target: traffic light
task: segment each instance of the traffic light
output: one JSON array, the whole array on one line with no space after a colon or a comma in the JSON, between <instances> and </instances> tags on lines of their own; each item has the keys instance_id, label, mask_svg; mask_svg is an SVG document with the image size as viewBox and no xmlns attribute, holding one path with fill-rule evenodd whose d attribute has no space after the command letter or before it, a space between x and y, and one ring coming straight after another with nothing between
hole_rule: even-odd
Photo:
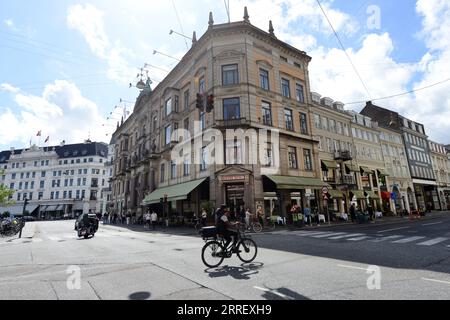
<instances>
[{"instance_id":1,"label":"traffic light","mask_svg":"<svg viewBox=\"0 0 450 320\"><path fill-rule=\"evenodd\" d=\"M204 95L200 93L197 93L196 106L196 108L200 109L202 112L204 109Z\"/></svg>"},{"instance_id":2,"label":"traffic light","mask_svg":"<svg viewBox=\"0 0 450 320\"><path fill-rule=\"evenodd\" d=\"M212 95L209 95L207 99L206 112L209 113L214 109L214 95L210 94Z\"/></svg>"}]
</instances>

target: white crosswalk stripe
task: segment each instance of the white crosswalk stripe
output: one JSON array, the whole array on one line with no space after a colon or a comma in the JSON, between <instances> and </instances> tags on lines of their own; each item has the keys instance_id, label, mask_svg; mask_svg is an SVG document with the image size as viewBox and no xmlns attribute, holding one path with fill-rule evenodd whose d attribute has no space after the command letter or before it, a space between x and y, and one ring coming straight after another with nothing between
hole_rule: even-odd
<instances>
[{"instance_id":1,"label":"white crosswalk stripe","mask_svg":"<svg viewBox=\"0 0 450 320\"><path fill-rule=\"evenodd\" d=\"M366 234L357 233L353 233L355 234L348 234L332 237L327 239L332 240L336 240L348 238L355 237L363 236Z\"/></svg>"},{"instance_id":2,"label":"white crosswalk stripe","mask_svg":"<svg viewBox=\"0 0 450 320\"><path fill-rule=\"evenodd\" d=\"M416 244L418 245L423 246L430 246L443 242L447 240L449 240L449 238L440 237L438 238L433 239L420 243Z\"/></svg>"},{"instance_id":3,"label":"white crosswalk stripe","mask_svg":"<svg viewBox=\"0 0 450 320\"><path fill-rule=\"evenodd\" d=\"M417 236L415 237L410 237L403 239L395 241L392 242L395 243L401 244L413 242L419 240L426 238L421 236Z\"/></svg>"},{"instance_id":4,"label":"white crosswalk stripe","mask_svg":"<svg viewBox=\"0 0 450 320\"><path fill-rule=\"evenodd\" d=\"M370 238L370 236L362 236L360 237L353 238L349 239L346 240L350 241L360 241L365 240Z\"/></svg>"},{"instance_id":5,"label":"white crosswalk stripe","mask_svg":"<svg viewBox=\"0 0 450 320\"><path fill-rule=\"evenodd\" d=\"M342 232L340 233L338 232L336 233L331 232L326 234L320 235L311 236L314 238L325 238L335 236L341 235L345 235L347 233L342 233Z\"/></svg>"},{"instance_id":6,"label":"white crosswalk stripe","mask_svg":"<svg viewBox=\"0 0 450 320\"><path fill-rule=\"evenodd\" d=\"M399 235L391 235L393 236L382 237L378 239L372 240L368 240L371 242L380 243L378 242L383 242L396 239L404 237L405 236Z\"/></svg>"}]
</instances>

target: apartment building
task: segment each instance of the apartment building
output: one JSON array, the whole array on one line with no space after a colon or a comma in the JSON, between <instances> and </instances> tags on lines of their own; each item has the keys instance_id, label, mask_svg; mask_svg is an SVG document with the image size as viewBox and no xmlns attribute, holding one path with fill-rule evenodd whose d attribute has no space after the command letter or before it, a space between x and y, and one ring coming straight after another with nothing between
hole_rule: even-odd
<instances>
[{"instance_id":1,"label":"apartment building","mask_svg":"<svg viewBox=\"0 0 450 320\"><path fill-rule=\"evenodd\" d=\"M436 178L437 188L440 205L440 210L446 210L450 209L449 195L450 195L450 164L446 149L444 145L429 140L429 143L434 174Z\"/></svg>"},{"instance_id":2,"label":"apartment building","mask_svg":"<svg viewBox=\"0 0 450 320\"><path fill-rule=\"evenodd\" d=\"M385 166L387 173L381 187L381 194L383 201L383 205L395 214L399 214L405 210L410 213L413 210L417 210L417 203L413 192L414 188L408 165L407 152L403 143L401 132L394 129L389 129L379 126L380 138Z\"/></svg>"},{"instance_id":3,"label":"apartment building","mask_svg":"<svg viewBox=\"0 0 450 320\"><path fill-rule=\"evenodd\" d=\"M63 142L59 146L47 147L39 147L35 145L28 149L14 150L4 151L0 152L0 165L4 172L1 178L0 182L16 192L9 198L17 204L4 208L0 208L1 212L7 211L13 214L22 214L24 200L28 199L29 203L26 209L30 214L43 219L56 218L65 215L73 216L91 211L100 212L102 199L100 190L108 184L107 175L104 165L107 155L107 144L85 141L84 143L67 145Z\"/></svg>"},{"instance_id":4,"label":"apartment building","mask_svg":"<svg viewBox=\"0 0 450 320\"><path fill-rule=\"evenodd\" d=\"M440 210L440 203L437 190L437 185L432 164L428 139L423 124L418 123L404 117L393 111L380 107L368 102L365 107L361 112L361 114L369 116L380 123L384 128L393 128L401 131L404 145L407 152L408 162L411 176L413 180L414 190L414 195L416 198L418 209L423 210Z\"/></svg>"},{"instance_id":5,"label":"apartment building","mask_svg":"<svg viewBox=\"0 0 450 320\"><path fill-rule=\"evenodd\" d=\"M211 13L207 32L197 41L195 37L191 48L181 61L153 91L148 85L138 97L133 114L113 133L116 144L112 183L115 212L141 215L146 209L153 209L173 219L178 216L188 217L200 212L201 208L212 209L225 202L234 212L244 205L254 212L260 207L268 215L273 212L285 216L294 202L304 207L318 206L323 182L320 178L319 144L312 134L309 110L310 92L308 65L311 59L306 53L277 39L271 23L268 33L252 25L246 12L244 21L215 25ZM197 93L208 99L213 95L214 107L209 109L196 102ZM234 136L226 136L229 129L242 131L233 131ZM259 135L267 131L267 140Z\"/></svg>"}]
</instances>

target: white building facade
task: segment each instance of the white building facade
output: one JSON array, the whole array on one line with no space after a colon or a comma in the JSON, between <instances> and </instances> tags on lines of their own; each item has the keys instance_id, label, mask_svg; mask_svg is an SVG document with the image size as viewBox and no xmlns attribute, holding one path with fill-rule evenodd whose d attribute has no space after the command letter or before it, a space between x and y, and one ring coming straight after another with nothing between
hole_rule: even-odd
<instances>
[{"instance_id":1,"label":"white building facade","mask_svg":"<svg viewBox=\"0 0 450 320\"><path fill-rule=\"evenodd\" d=\"M6 208L0 208L1 213L7 211L13 214L22 214L24 200L28 199L26 210L29 214L42 219L53 219L61 217L74 217L82 213L93 212L102 212L103 193L102 189L108 187L108 173L105 167L108 151L108 145L85 140L85 143L50 147L41 147L33 146L29 149L4 151L0 153L0 166L4 171L0 178L0 182L15 191L11 198L16 204Z\"/></svg>"}]
</instances>

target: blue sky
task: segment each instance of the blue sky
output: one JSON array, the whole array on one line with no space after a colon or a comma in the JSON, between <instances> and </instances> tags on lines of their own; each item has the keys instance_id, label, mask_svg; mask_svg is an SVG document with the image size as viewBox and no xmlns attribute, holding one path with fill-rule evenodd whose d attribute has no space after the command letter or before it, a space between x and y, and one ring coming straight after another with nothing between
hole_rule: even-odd
<instances>
[{"instance_id":1,"label":"blue sky","mask_svg":"<svg viewBox=\"0 0 450 320\"><path fill-rule=\"evenodd\" d=\"M175 35L169 36L170 28L190 36L195 29L199 37L207 28L208 11L213 11L216 24L227 20L222 0L174 1L108 1L104 0L80 1L73 0L33 1L0 1L0 146L0 150L27 147L31 138L37 143L35 135L38 130L51 137L51 143L56 144L63 140L74 142L86 139L90 133L92 139L107 142L119 115L112 121L105 120L121 100L134 101L138 93L137 89L127 87L128 83L135 82L138 69L147 63L169 71L174 65L175 60L151 53L156 50L180 57L187 51L184 38ZM450 44L444 39L450 13L450 6L444 0L400 0L396 1L380 0L363 1L323 0L323 5L368 87L372 97L382 97L427 85L450 77L442 71L449 65ZM269 19L274 20L275 32L279 38L307 51L314 58L310 68L312 89L326 96L345 102L368 100L367 95L347 60L314 0L264 0L254 1L230 0L232 21L242 20L244 4L249 7L250 21L259 27L267 29ZM395 108L407 116L426 124L431 139L450 144L449 130L442 116L450 115L450 101L448 83L427 92L383 101L378 104ZM376 5L381 11L381 24L379 29L367 28L368 6ZM150 68L150 75L156 84L167 74L160 69ZM352 109L359 110L363 105L350 105ZM428 103L436 113L430 116ZM421 35L424 29L433 36ZM428 95L435 97L433 101L428 101ZM181 18L178 22L175 8Z\"/></svg>"}]
</instances>

